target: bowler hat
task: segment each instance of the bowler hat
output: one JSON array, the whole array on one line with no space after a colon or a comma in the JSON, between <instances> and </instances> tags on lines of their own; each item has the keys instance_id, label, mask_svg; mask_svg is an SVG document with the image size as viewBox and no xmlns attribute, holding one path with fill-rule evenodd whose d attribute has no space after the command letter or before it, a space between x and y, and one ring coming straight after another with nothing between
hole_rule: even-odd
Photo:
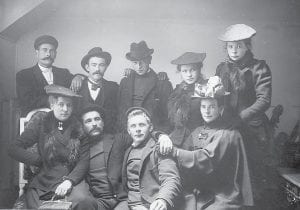
<instances>
[{"instance_id":1,"label":"bowler hat","mask_svg":"<svg viewBox=\"0 0 300 210\"><path fill-rule=\"evenodd\" d=\"M142 107L138 107L134 106L136 107L130 107L126 112L126 116L128 119L129 114L133 112L134 111L142 111L144 113L151 119L151 114L148 112L149 111Z\"/></svg>"},{"instance_id":2,"label":"bowler hat","mask_svg":"<svg viewBox=\"0 0 300 210\"><path fill-rule=\"evenodd\" d=\"M45 90L48 95L58 95L68 97L82 97L82 96L77 94L68 88L62 86L51 84L53 85L49 85L45 86Z\"/></svg>"},{"instance_id":3,"label":"bowler hat","mask_svg":"<svg viewBox=\"0 0 300 210\"><path fill-rule=\"evenodd\" d=\"M153 54L154 50L155 49L149 49L145 41L142 41L138 43L131 43L130 48L130 53L129 51L126 55L126 58L131 61L139 61L144 59Z\"/></svg>"},{"instance_id":4,"label":"bowler hat","mask_svg":"<svg viewBox=\"0 0 300 210\"><path fill-rule=\"evenodd\" d=\"M34 48L37 50L40 45L45 43L53 45L55 48L56 50L58 46L58 42L53 36L47 35L41 35L43 36L39 36L38 39L37 37L34 43Z\"/></svg>"},{"instance_id":5,"label":"bowler hat","mask_svg":"<svg viewBox=\"0 0 300 210\"><path fill-rule=\"evenodd\" d=\"M85 68L85 66L88 62L88 60L92 57L97 57L104 58L106 62L107 65L109 65L111 61L112 58L110 53L103 51L101 47L95 47L88 51L88 53L82 58L81 63L81 65L84 70L87 71Z\"/></svg>"},{"instance_id":6,"label":"bowler hat","mask_svg":"<svg viewBox=\"0 0 300 210\"><path fill-rule=\"evenodd\" d=\"M171 61L171 64L179 65L188 64L198 63L202 63L206 56L206 53L201 53L189 52L185 52L185 53L174 60Z\"/></svg>"},{"instance_id":7,"label":"bowler hat","mask_svg":"<svg viewBox=\"0 0 300 210\"><path fill-rule=\"evenodd\" d=\"M204 85L196 83L195 86L194 95L193 93L192 98L202 98L200 99L209 98L216 98L214 99L220 98L224 96L226 96L230 94L229 92L226 92L221 80L222 79L218 76L212 76L214 77L210 77L206 85Z\"/></svg>"},{"instance_id":8,"label":"bowler hat","mask_svg":"<svg viewBox=\"0 0 300 210\"><path fill-rule=\"evenodd\" d=\"M96 104L93 104L89 103L87 104L79 111L78 116L81 117L85 114L92 111L95 111L99 113L103 121L105 117L105 109L100 106Z\"/></svg>"},{"instance_id":9,"label":"bowler hat","mask_svg":"<svg viewBox=\"0 0 300 210\"><path fill-rule=\"evenodd\" d=\"M256 34L256 30L249 26L244 24L234 24L236 25L231 25L225 29L225 30L218 38L219 40L227 42L232 41L237 41L247 39L252 37Z\"/></svg>"}]
</instances>

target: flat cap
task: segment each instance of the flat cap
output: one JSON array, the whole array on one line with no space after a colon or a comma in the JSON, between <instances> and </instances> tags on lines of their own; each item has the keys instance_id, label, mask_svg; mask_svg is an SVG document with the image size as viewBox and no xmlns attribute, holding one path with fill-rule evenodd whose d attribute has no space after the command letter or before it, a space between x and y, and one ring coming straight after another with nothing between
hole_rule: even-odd
<instances>
[{"instance_id":1,"label":"flat cap","mask_svg":"<svg viewBox=\"0 0 300 210\"><path fill-rule=\"evenodd\" d=\"M58 42L53 36L47 35L43 35L39 37L35 40L34 44L34 48L37 49L38 49L38 48L40 45L45 43L53 45L55 48L56 50L58 46Z\"/></svg>"},{"instance_id":2,"label":"flat cap","mask_svg":"<svg viewBox=\"0 0 300 210\"><path fill-rule=\"evenodd\" d=\"M80 110L78 114L79 117L81 117L85 114L92 111L95 111L99 113L103 121L105 117L105 109L102 107L96 104L93 104L89 103L87 104L81 109Z\"/></svg>"},{"instance_id":3,"label":"flat cap","mask_svg":"<svg viewBox=\"0 0 300 210\"><path fill-rule=\"evenodd\" d=\"M225 29L225 30L218 38L219 40L227 42L232 41L237 41L247 39L252 37L256 34L256 30L249 26L244 24L234 24L236 25L231 25Z\"/></svg>"},{"instance_id":4,"label":"flat cap","mask_svg":"<svg viewBox=\"0 0 300 210\"><path fill-rule=\"evenodd\" d=\"M126 112L126 116L128 119L129 114L133 112L134 111L141 111L144 112L151 120L151 114L148 112L149 111L142 107L130 107Z\"/></svg>"},{"instance_id":5,"label":"flat cap","mask_svg":"<svg viewBox=\"0 0 300 210\"><path fill-rule=\"evenodd\" d=\"M185 53L174 60L171 61L171 64L179 65L188 64L198 63L202 63L206 57L206 53L201 53L189 52L185 52Z\"/></svg>"},{"instance_id":6,"label":"flat cap","mask_svg":"<svg viewBox=\"0 0 300 210\"><path fill-rule=\"evenodd\" d=\"M62 86L56 85L52 85L54 84L45 86L45 90L48 95L58 95L68 97L82 97L82 96L75 93L73 91L68 88Z\"/></svg>"}]
</instances>

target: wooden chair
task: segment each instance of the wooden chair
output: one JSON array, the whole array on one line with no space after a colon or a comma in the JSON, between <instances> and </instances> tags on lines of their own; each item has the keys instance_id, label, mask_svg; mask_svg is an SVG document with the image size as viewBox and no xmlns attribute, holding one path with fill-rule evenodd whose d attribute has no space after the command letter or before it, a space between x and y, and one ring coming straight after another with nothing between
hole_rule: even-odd
<instances>
[{"instance_id":1,"label":"wooden chair","mask_svg":"<svg viewBox=\"0 0 300 210\"><path fill-rule=\"evenodd\" d=\"M48 108L41 108L39 109L35 109L28 113L26 117L20 118L20 136L24 130L25 130L27 122L37 113L40 112L48 112L51 110ZM23 163L19 163L19 196L21 196L24 192L24 188L25 186L28 182L29 181L24 178L24 169L25 167Z\"/></svg>"}]
</instances>

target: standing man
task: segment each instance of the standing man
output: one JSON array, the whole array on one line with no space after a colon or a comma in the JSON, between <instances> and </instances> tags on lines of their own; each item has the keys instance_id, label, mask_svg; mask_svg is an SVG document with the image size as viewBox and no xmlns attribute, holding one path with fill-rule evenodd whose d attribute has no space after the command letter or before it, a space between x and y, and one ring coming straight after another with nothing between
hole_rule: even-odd
<instances>
[{"instance_id":1,"label":"standing man","mask_svg":"<svg viewBox=\"0 0 300 210\"><path fill-rule=\"evenodd\" d=\"M87 104L96 104L103 107L106 116L106 120L104 130L107 133L115 133L115 125L117 117L117 97L119 85L116 82L108 81L103 78L106 71L111 61L111 54L102 50L102 48L98 47L94 47L82 58L81 65L84 70L88 73L88 77L83 81L81 91L80 89L79 94L83 96L79 101L78 108L79 110Z\"/></svg>"},{"instance_id":2,"label":"standing man","mask_svg":"<svg viewBox=\"0 0 300 210\"><path fill-rule=\"evenodd\" d=\"M37 63L35 66L19 71L16 75L16 87L19 104L21 108L21 112L22 116L26 116L27 113L35 109L40 108L48 107L48 97L44 89L45 86L49 85L54 84L70 88L74 91L78 91L81 85L83 78L80 74L75 77L70 73L68 69L60 68L53 66L56 56L57 52L58 42L53 36L47 35L42 35L35 40L34 44L35 52L36 50Z\"/></svg>"},{"instance_id":3,"label":"standing man","mask_svg":"<svg viewBox=\"0 0 300 210\"><path fill-rule=\"evenodd\" d=\"M132 69L135 71L127 77L125 77L121 80L118 99L119 97L119 115L118 119L119 127L121 131L126 131L126 127L125 127L127 119L125 114L128 109L133 106L142 107L148 110L153 117L152 119L155 126L155 128L168 132L170 131L170 125L168 119L168 113L167 106L168 98L172 91L173 90L172 85L168 80L158 80L157 74L153 70L150 66L154 49L149 49L145 41L142 41L138 43L132 43L130 47L130 52L126 53L126 57L132 64Z\"/></svg>"}]
</instances>

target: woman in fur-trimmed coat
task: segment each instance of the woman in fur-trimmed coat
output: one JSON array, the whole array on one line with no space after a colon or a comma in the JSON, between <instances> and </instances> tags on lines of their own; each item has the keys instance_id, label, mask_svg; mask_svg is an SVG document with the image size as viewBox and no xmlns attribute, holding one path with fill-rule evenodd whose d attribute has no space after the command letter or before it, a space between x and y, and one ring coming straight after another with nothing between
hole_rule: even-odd
<instances>
[{"instance_id":1,"label":"woman in fur-trimmed coat","mask_svg":"<svg viewBox=\"0 0 300 210\"><path fill-rule=\"evenodd\" d=\"M170 135L173 142L176 146L181 147L184 139L188 137L191 131L192 131L197 127L203 124L203 120L200 113L199 104L199 99L194 99L191 97L194 93L195 83L204 84L206 82L203 78L201 71L206 54L202 53L187 52L171 62L171 63L177 65L177 70L180 74L182 79L181 83L177 85L175 89L169 97L168 106L169 113L168 113L170 121L174 128Z\"/></svg>"},{"instance_id":2,"label":"woman in fur-trimmed coat","mask_svg":"<svg viewBox=\"0 0 300 210\"><path fill-rule=\"evenodd\" d=\"M72 99L76 94L69 92L67 88L58 88L54 85L53 89L47 90L49 94L54 94L49 96L50 107L52 111L48 113L41 112L36 114L28 123L25 130L12 145L9 152L12 157L17 160L26 164L36 166L40 168L39 172L34 176L29 185L25 195L27 208L36 209L40 206L43 200L49 200L55 195L59 197L67 196L67 200L72 202L73 209L89 209L89 206L85 204L88 198L82 188L80 183L88 170L89 162L89 146L82 127L81 123L72 115L73 103ZM39 152L33 153L26 149L36 144Z\"/></svg>"}]
</instances>

